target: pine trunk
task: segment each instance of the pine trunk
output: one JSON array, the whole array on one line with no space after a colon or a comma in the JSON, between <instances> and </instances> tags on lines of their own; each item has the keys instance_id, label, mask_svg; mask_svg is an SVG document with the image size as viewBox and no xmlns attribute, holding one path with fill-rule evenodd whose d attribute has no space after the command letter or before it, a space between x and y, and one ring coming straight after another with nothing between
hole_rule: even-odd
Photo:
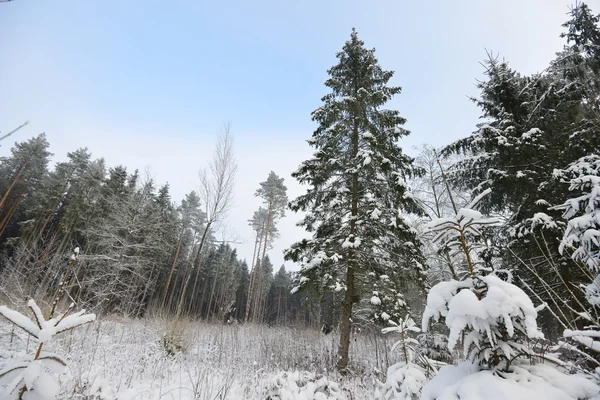
<instances>
[{"instance_id":1,"label":"pine trunk","mask_svg":"<svg viewBox=\"0 0 600 400\"><path fill-rule=\"evenodd\" d=\"M16 176L13 180L13 181L0 201L0 211L1 211L9 196L12 190L19 180L21 175L25 169L27 165L26 161L19 170Z\"/></svg>"},{"instance_id":2,"label":"pine trunk","mask_svg":"<svg viewBox=\"0 0 600 400\"><path fill-rule=\"evenodd\" d=\"M186 291L189 285L190 279L193 272L195 263L199 258L212 222L213 221L209 221L206 227L201 240L197 254L195 258L192 263L190 270L186 277L185 281L177 308L176 313L176 319L179 319L183 310L183 304L185 300Z\"/></svg>"},{"instance_id":3,"label":"pine trunk","mask_svg":"<svg viewBox=\"0 0 600 400\"><path fill-rule=\"evenodd\" d=\"M164 309L166 299L168 292L169 287L175 267L180 250L185 230L184 229L186 228L183 228L181 234L179 242L176 251L168 277L163 293L161 304L161 309Z\"/></svg>"},{"instance_id":4,"label":"pine trunk","mask_svg":"<svg viewBox=\"0 0 600 400\"><path fill-rule=\"evenodd\" d=\"M23 194L23 190L22 192L20 192L14 204L0 224L0 237L1 237L9 223L15 212L21 200Z\"/></svg>"},{"instance_id":5,"label":"pine trunk","mask_svg":"<svg viewBox=\"0 0 600 400\"><path fill-rule=\"evenodd\" d=\"M265 230L265 237L263 245L262 259L259 270L259 280L258 291L255 310L253 319L255 320L258 312L258 317L260 318L261 307L262 287L264 264L266 260L266 250L268 241L268 237L271 221L272 205L270 202L269 205Z\"/></svg>"},{"instance_id":6,"label":"pine trunk","mask_svg":"<svg viewBox=\"0 0 600 400\"><path fill-rule=\"evenodd\" d=\"M346 373L349 360L349 350L353 301L355 289L355 279L354 272L355 260L354 252L351 248L348 253L348 261L346 281L346 291L344 299L341 319L340 324L340 342L338 354L338 370L342 373ZM352 188L351 193L352 197L350 230L350 234L353 235L353 240L356 240L356 228L355 217L358 213L358 175L355 171L352 175ZM354 117L352 142L353 144L353 156L356 157L359 149L359 140L358 123Z\"/></svg>"},{"instance_id":7,"label":"pine trunk","mask_svg":"<svg viewBox=\"0 0 600 400\"><path fill-rule=\"evenodd\" d=\"M244 319L244 323L247 322L250 309L250 301L252 294L252 288L254 279L255 271L255 262L257 258L256 255L257 249L260 246L259 241L259 233L257 232L253 254L253 256L250 274L250 278L248 288L247 299Z\"/></svg>"}]
</instances>

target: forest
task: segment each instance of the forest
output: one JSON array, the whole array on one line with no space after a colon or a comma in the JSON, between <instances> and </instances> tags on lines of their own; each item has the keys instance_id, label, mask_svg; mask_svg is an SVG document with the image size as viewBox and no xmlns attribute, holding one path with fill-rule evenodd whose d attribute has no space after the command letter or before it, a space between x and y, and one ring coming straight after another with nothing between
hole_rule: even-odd
<instances>
[{"instance_id":1,"label":"forest","mask_svg":"<svg viewBox=\"0 0 600 400\"><path fill-rule=\"evenodd\" d=\"M65 161L52 164L52 146L44 133L24 138L25 124L0 135L0 146L12 146L9 155L0 158L0 305L0 394L0 398L31 399L64 398L107 399L161 398L228 399L600 399L600 18L584 3L575 4L562 28L563 48L541 73L523 75L493 52L483 62L486 79L476 82L479 95L471 99L481 113L472 133L440 148L423 144L412 157L400 145L409 132L400 111L385 107L402 89L389 83L395 73L381 66L374 52L354 28L327 73L324 96L310 117L317 127L305 144L315 152L289 178L275 170L260 178L253 194L263 203L246 221L254 233L252 259L241 258L234 240L220 240L217 232L232 206L237 167L234 128L226 123L215 137L212 157L200 171L197 184L181 199L173 199L168 183L154 181L150 173L107 163L87 148L72 149ZM285 215L296 213L307 238L289 245L283 257L298 267L292 271L271 262L273 244L282 239L277 225ZM286 184L293 179L303 186L304 194L289 199ZM69 363L69 374L58 374Z\"/></svg>"}]
</instances>

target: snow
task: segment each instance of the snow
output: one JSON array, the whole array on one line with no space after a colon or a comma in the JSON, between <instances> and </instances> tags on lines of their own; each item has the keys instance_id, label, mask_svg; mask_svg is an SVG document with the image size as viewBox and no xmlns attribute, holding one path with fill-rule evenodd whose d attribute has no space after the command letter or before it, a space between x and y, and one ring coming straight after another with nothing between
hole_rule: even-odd
<instances>
[{"instance_id":1,"label":"snow","mask_svg":"<svg viewBox=\"0 0 600 400\"><path fill-rule=\"evenodd\" d=\"M539 213L535 213L531 221L532 228L539 227L546 229L556 229L558 226L552 217L547 214L542 212L537 212Z\"/></svg>"},{"instance_id":2,"label":"snow","mask_svg":"<svg viewBox=\"0 0 600 400\"><path fill-rule=\"evenodd\" d=\"M490 343L501 345L496 338L501 323L506 329L509 337L513 337L515 332L515 323L530 339L543 337L542 333L538 330L536 321L537 311L528 295L520 288L493 275L476 278L482 281L487 287L487 293L480 300L475 292L477 284L476 279L470 278L463 281L456 281L442 282L433 287L428 295L427 304L423 317L422 329L426 332L431 319L437 320L441 317L445 317L445 322L450 330L448 348L452 350L460 338L463 330L468 329L486 336ZM481 339L473 334L470 338L477 346ZM512 356L512 350L503 347L508 356ZM465 348L469 345L469 341L465 340Z\"/></svg>"},{"instance_id":3,"label":"snow","mask_svg":"<svg viewBox=\"0 0 600 400\"><path fill-rule=\"evenodd\" d=\"M266 399L277 400L346 400L347 398L336 382L333 382L322 376L307 372L293 371L295 372L282 372L274 376L271 381L271 387L267 392Z\"/></svg>"},{"instance_id":4,"label":"snow","mask_svg":"<svg viewBox=\"0 0 600 400\"><path fill-rule=\"evenodd\" d=\"M41 343L50 341L54 335L84 324L94 321L96 317L94 314L85 314L85 310L69 315L60 314L49 320L45 320L41 311L33 299L30 299L27 304L34 314L36 323L24 315L5 306L0 306L0 314L13 323L37 339Z\"/></svg>"},{"instance_id":5,"label":"snow","mask_svg":"<svg viewBox=\"0 0 600 400\"><path fill-rule=\"evenodd\" d=\"M0 390L0 398L17 398L10 394L15 393L21 385L22 382L29 391L22 397L37 400L54 399L61 388L58 383L47 371L51 371L59 374L65 371L65 361L56 354L42 352L37 360L33 360L33 355L26 355L16 360L6 368L0 372L0 386L5 386L4 391Z\"/></svg>"},{"instance_id":6,"label":"snow","mask_svg":"<svg viewBox=\"0 0 600 400\"><path fill-rule=\"evenodd\" d=\"M568 329L564 331L563 336L567 338L570 338L589 349L594 351L600 353L600 341L593 340L596 338L600 338L600 331L592 331L570 330Z\"/></svg>"},{"instance_id":7,"label":"snow","mask_svg":"<svg viewBox=\"0 0 600 400\"><path fill-rule=\"evenodd\" d=\"M378 306L376 305L381 305L381 301L379 297L375 296L372 296L370 300L370 303L373 305Z\"/></svg>"},{"instance_id":8,"label":"snow","mask_svg":"<svg viewBox=\"0 0 600 400\"><path fill-rule=\"evenodd\" d=\"M421 367L412 363L399 362L389 367L387 372L386 381L382 385L375 393L375 400L412 400L419 397L421 390L427 379L425 372Z\"/></svg>"},{"instance_id":9,"label":"snow","mask_svg":"<svg viewBox=\"0 0 600 400\"><path fill-rule=\"evenodd\" d=\"M590 398L600 394L600 387L584 377L579 375L567 375L552 367L543 364L533 365L516 365L510 373L495 373L489 370L482 370L477 366L467 361L455 366L446 366L441 368L438 374L423 387L421 400L503 400L507 399L516 400L573 400Z\"/></svg>"},{"instance_id":10,"label":"snow","mask_svg":"<svg viewBox=\"0 0 600 400\"><path fill-rule=\"evenodd\" d=\"M530 139L537 135L541 134L543 132L538 128L533 128L528 131L522 134L521 138L524 139Z\"/></svg>"},{"instance_id":11,"label":"snow","mask_svg":"<svg viewBox=\"0 0 600 400\"><path fill-rule=\"evenodd\" d=\"M31 335L36 337L39 331L39 327L32 321L29 318L22 314L5 306L0 306L0 314L8 320Z\"/></svg>"},{"instance_id":12,"label":"snow","mask_svg":"<svg viewBox=\"0 0 600 400\"><path fill-rule=\"evenodd\" d=\"M347 237L346 238L342 244L342 248L357 248L360 246L361 242L360 238L351 235Z\"/></svg>"},{"instance_id":13,"label":"snow","mask_svg":"<svg viewBox=\"0 0 600 400\"><path fill-rule=\"evenodd\" d=\"M381 215L381 211L377 208L375 208L371 213L370 217L374 220L378 220L379 219Z\"/></svg>"}]
</instances>

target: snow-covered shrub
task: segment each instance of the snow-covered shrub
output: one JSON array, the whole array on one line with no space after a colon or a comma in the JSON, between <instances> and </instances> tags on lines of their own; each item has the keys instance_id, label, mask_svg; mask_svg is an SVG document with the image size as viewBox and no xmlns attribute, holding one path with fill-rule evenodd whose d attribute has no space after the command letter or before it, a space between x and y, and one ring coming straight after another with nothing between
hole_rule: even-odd
<instances>
[{"instance_id":1,"label":"snow-covered shrub","mask_svg":"<svg viewBox=\"0 0 600 400\"><path fill-rule=\"evenodd\" d=\"M470 277L460 281L441 282L432 288L428 296L427 304L423 319L423 330L426 332L431 319L438 321L442 316L450 332L447 346L451 352L459 341L463 339L464 352L469 355L470 360L478 364L493 368L499 367L509 371L511 361L517 357L529 353L525 342L527 338L531 339L543 337L536 324L537 311L531 300L523 290L512 284L504 281L494 275Z\"/></svg>"},{"instance_id":2,"label":"snow-covered shrub","mask_svg":"<svg viewBox=\"0 0 600 400\"><path fill-rule=\"evenodd\" d=\"M399 362L390 366L387 372L386 381L376 390L374 400L415 400L421 398L421 391L427 379L425 372L419 365L412 363Z\"/></svg>"},{"instance_id":3,"label":"snow-covered shrub","mask_svg":"<svg viewBox=\"0 0 600 400\"><path fill-rule=\"evenodd\" d=\"M72 304L64 314L59 314L46 320L33 298L27 303L35 318L31 319L20 313L5 306L0 306L0 314L17 327L23 330L31 336L39 343L35 355L28 354L11 363L0 372L0 386L4 386L4 390L0 392L0 399L19 399L40 400L53 399L59 391L60 387L58 382L51 373L59 374L63 372L66 366L66 361L57 354L42 351L43 345L50 342L54 336L95 320L95 314L85 314L85 310L70 314L74 305Z\"/></svg>"},{"instance_id":4,"label":"snow-covered shrub","mask_svg":"<svg viewBox=\"0 0 600 400\"><path fill-rule=\"evenodd\" d=\"M173 356L180 353L184 353L187 349L188 345L184 336L184 329L173 328L163 334L160 343L163 349L167 355Z\"/></svg>"},{"instance_id":5,"label":"snow-covered shrub","mask_svg":"<svg viewBox=\"0 0 600 400\"><path fill-rule=\"evenodd\" d=\"M490 368L498 368L508 371L513 360L520 355L528 354L527 346L523 344L525 340L543 337L536 324L537 311L531 300L522 289L492 274L484 275L486 271L477 266L477 256L478 244L481 240L480 227L499 223L496 219L486 217L472 208L464 208L457 211L456 217L433 220L430 225L430 231L437 233L436 241L442 240L463 252L466 260L468 273L461 281L453 280L438 283L430 290L422 322L423 331L427 332L431 320L439 321L441 317L450 331L448 339L448 348L451 352L461 338L463 342L464 353L468 355L471 362ZM488 189L471 202L469 207L473 207L486 195L490 193Z\"/></svg>"},{"instance_id":6,"label":"snow-covered shrub","mask_svg":"<svg viewBox=\"0 0 600 400\"><path fill-rule=\"evenodd\" d=\"M272 378L266 394L266 400L348 400L342 391L337 383L331 381L325 377L308 372L302 371L297 371L293 372L282 372L276 375Z\"/></svg>"},{"instance_id":7,"label":"snow-covered shrub","mask_svg":"<svg viewBox=\"0 0 600 400\"><path fill-rule=\"evenodd\" d=\"M537 326L536 320L538 311L529 297L522 289L477 266L471 251L478 248L471 242L479 239L477 227L491 221L476 211L462 208L454 218L435 221L431 224L431 229L438 233L438 237L450 237L464 253L469 273L461 280L454 280L438 283L429 292L421 328L426 332L432 320L443 320L449 330L448 347L451 352L458 343L462 341L467 360L458 365L442 367L438 375L424 385L421 399L515 399L585 399L600 394L600 387L583 377L566 375L557 369L544 365L530 365L525 356L535 355L528 345L528 340L543 337Z\"/></svg>"},{"instance_id":8,"label":"snow-covered shrub","mask_svg":"<svg viewBox=\"0 0 600 400\"><path fill-rule=\"evenodd\" d=\"M51 373L58 374L62 373L66 366L65 360L57 354L42 351L44 345L52 341L54 336L91 322L97 317L93 314L85 314L85 309L72 314L75 304L71 303L66 312L59 314L55 314L56 307L64 291L66 284L79 253L79 248L76 248L70 258L66 272L60 284L47 319L44 316L41 310L33 299L29 300L27 304L33 315L32 319L6 306L0 306L0 315L14 325L27 333L38 343L37 349L34 355L28 354L7 365L0 373L0 398L5 399L49 400L54 398L60 390L60 385Z\"/></svg>"},{"instance_id":9,"label":"snow-covered shrub","mask_svg":"<svg viewBox=\"0 0 600 400\"><path fill-rule=\"evenodd\" d=\"M433 242L438 243L456 253L460 253L466 257L467 271L471 275L483 269L484 257L479 256L480 253L488 250L482 238L481 228L495 226L500 223L500 219L486 217L474 208L482 199L492 191L488 189L484 191L479 195L465 207L458 210L455 216L451 218L438 218L429 223L427 227L429 232L435 234Z\"/></svg>"},{"instance_id":10,"label":"snow-covered shrub","mask_svg":"<svg viewBox=\"0 0 600 400\"><path fill-rule=\"evenodd\" d=\"M415 362L415 346L419 344L418 341L409 336L409 332L421 332L409 315L397 323L390 320L391 327L383 329L383 333L397 333L401 336L392 348L392 351L401 349L403 358L403 361L395 364L388 368L386 379L375 392L374 400L415 400L420 398L422 388L427 379L425 368Z\"/></svg>"}]
</instances>

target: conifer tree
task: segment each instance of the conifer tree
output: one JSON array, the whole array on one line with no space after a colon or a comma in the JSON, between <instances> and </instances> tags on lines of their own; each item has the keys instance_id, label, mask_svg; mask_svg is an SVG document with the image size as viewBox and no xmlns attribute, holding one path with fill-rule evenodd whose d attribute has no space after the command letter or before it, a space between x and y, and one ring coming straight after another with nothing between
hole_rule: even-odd
<instances>
[{"instance_id":1,"label":"conifer tree","mask_svg":"<svg viewBox=\"0 0 600 400\"><path fill-rule=\"evenodd\" d=\"M309 286L345 292L342 309L338 369L346 372L349 359L348 355L353 305L363 296L372 297L374 285L384 276L398 276L419 281L423 280L424 265L418 237L405 220L402 213L423 213L404 182L416 172L411 158L403 154L397 140L410 133L401 127L405 122L398 111L382 108L390 99L401 91L400 87L387 85L394 72L382 70L372 50L366 49L354 29L350 39L337 55L338 63L328 71L330 77L324 84L332 91L322 98L323 105L312 113L312 117L319 125L308 143L316 150L312 158L304 162L293 175L300 183L309 185L308 191L290 204L292 211L305 211L306 215L300 224L313 236L293 245L286 253L286 258L301 263L302 267L297 289ZM396 300L404 302L399 291Z\"/></svg>"},{"instance_id":2,"label":"conifer tree","mask_svg":"<svg viewBox=\"0 0 600 400\"><path fill-rule=\"evenodd\" d=\"M264 265L266 265L266 252L269 241L269 234L275 229L276 221L284 215L288 199L286 194L287 190L286 186L283 184L284 180L271 171L266 181L260 183L260 187L256 192L255 196L261 197L266 208L264 227L262 230L265 239L261 239L263 245L262 254L262 258L256 257L256 264L254 277L258 271L257 277L258 281L257 292L255 296L252 295L253 285L252 279L249 289L249 299L254 299L254 316L258 315L260 317L262 313L261 300L266 293L263 292L263 285ZM261 218L260 209L259 214L255 214L255 218ZM247 307L251 306L250 301Z\"/></svg>"},{"instance_id":3,"label":"conifer tree","mask_svg":"<svg viewBox=\"0 0 600 400\"><path fill-rule=\"evenodd\" d=\"M568 295L567 286L573 285L583 277L569 259L559 254L560 237L566 225L561 213L551 206L563 202L568 196L568 186L559 183L554 171L562 169L584 156L600 151L600 115L598 111L600 59L600 31L597 17L593 16L586 5L582 3L572 8L569 21L565 24L567 45L544 73L522 76L505 62L492 57L485 63L487 80L477 83L482 95L473 101L481 108L483 121L473 134L452 144L445 149L446 154L459 154L464 156L450 171L455 183L475 196L492 187L492 193L482 200L482 212L504 214L506 222L501 235L511 251L503 253L505 264L516 266L523 270L522 261L533 265L534 271L519 271L520 277L529 283L534 290L544 292L539 286L538 277L549 281L555 279L555 265L567 284L557 289L561 295Z\"/></svg>"}]
</instances>

